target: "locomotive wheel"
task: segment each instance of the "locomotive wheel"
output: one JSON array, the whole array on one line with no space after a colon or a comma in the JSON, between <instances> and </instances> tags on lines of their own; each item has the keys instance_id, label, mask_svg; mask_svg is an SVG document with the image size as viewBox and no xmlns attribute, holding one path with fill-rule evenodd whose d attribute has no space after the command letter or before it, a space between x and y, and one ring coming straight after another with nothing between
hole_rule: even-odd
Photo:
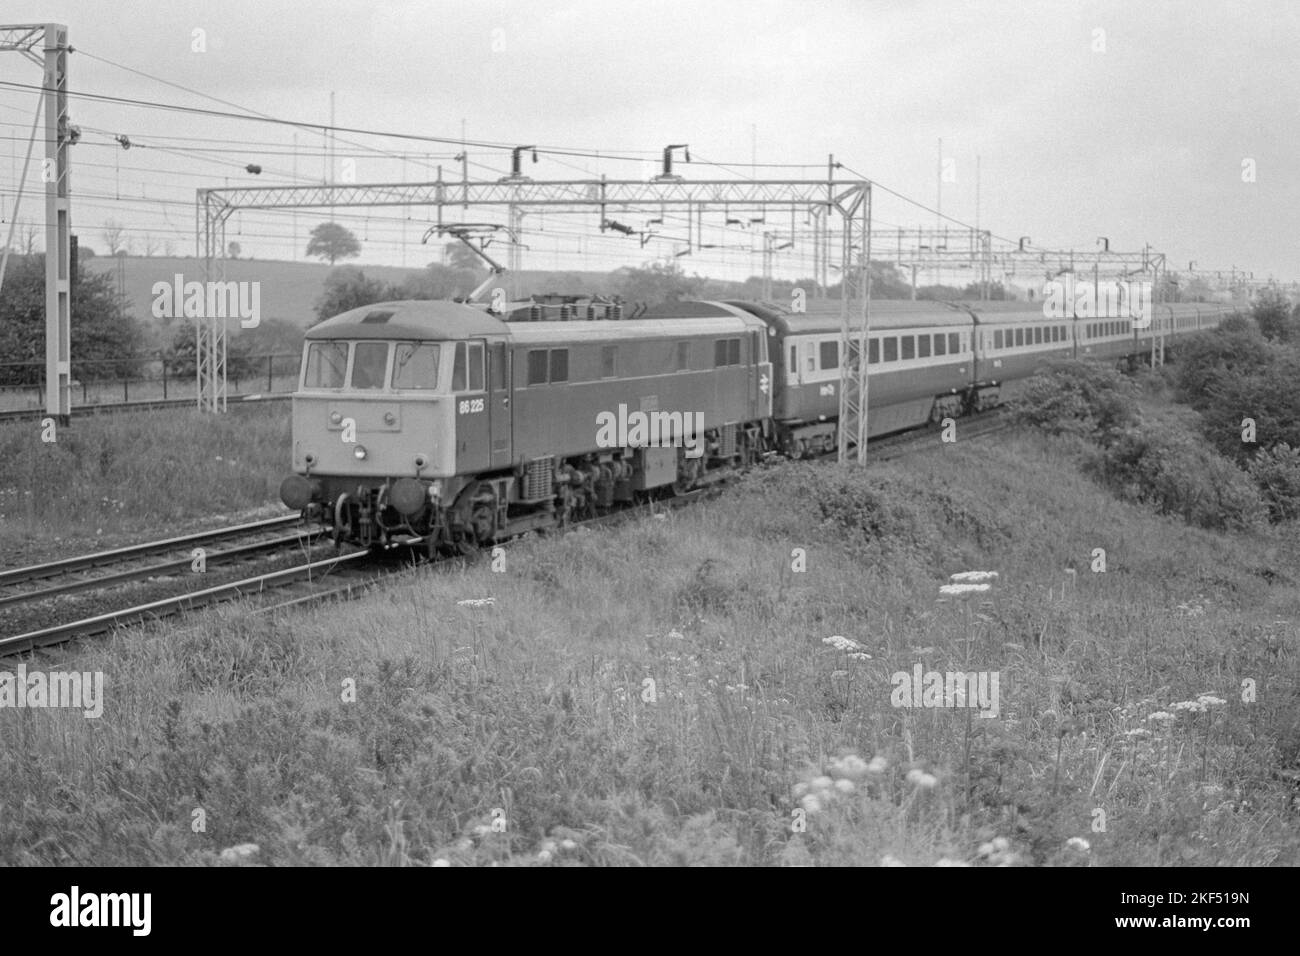
<instances>
[{"instance_id":1,"label":"locomotive wheel","mask_svg":"<svg viewBox=\"0 0 1300 956\"><path fill-rule=\"evenodd\" d=\"M479 552L481 545L491 541L495 530L495 518L492 506L485 502L480 502L473 507L468 525L456 533L455 542L458 551L463 555L469 556Z\"/></svg>"}]
</instances>

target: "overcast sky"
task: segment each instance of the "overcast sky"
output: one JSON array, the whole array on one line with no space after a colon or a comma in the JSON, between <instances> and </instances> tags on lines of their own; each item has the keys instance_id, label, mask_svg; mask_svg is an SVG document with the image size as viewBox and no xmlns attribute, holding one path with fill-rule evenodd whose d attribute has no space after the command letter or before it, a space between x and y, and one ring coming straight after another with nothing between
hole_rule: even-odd
<instances>
[{"instance_id":1,"label":"overcast sky","mask_svg":"<svg viewBox=\"0 0 1300 956\"><path fill-rule=\"evenodd\" d=\"M459 139L514 144L530 143L643 158L644 162L544 155L524 171L535 178L648 178L664 144L689 142L694 158L729 166L686 165L677 171L695 179L750 175L749 163L806 164L806 169L759 167L760 176L823 176L827 154L909 198L935 206L939 138L957 179L943 184L943 211L970 223L976 218L976 155L981 163L980 223L1002 237L1029 236L1035 246L1094 250L1097 236L1109 236L1112 249L1136 249L1148 242L1169 254L1171 266L1242 269L1296 279L1300 192L1300 6L1292 2L868 2L721 0L702 2L380 2L260 0L103 3L6 0L0 20L10 23L56 20L70 27L73 90L222 110L230 108L119 68L116 63L277 118L327 123L334 90L338 126ZM73 119L85 132L74 154L74 221L86 244L102 248L101 224L116 218L140 244L145 234L192 253L194 189L205 185L277 183L325 176L321 137L290 128L74 99ZM571 216L534 221L527 265L604 268L672 253L665 243L586 239L596 220ZM455 146L341 133L337 157L354 159L357 181L429 178L439 162L456 178ZM363 261L418 265L432 257L418 246L428 213L382 210L346 220L367 241ZM35 93L0 85L0 203L10 219ZM234 224L243 247L258 257L291 257L320 215L249 215ZM881 227L934 225L934 214L878 193L875 218ZM697 252L690 269L750 272L752 255ZM37 83L40 71L12 52L0 58L0 82ZM507 166L502 152L473 147L471 177L496 178ZM787 253L777 272L805 274L812 253L804 245ZM1243 182L1244 160L1253 160L1255 182ZM41 216L40 203L32 200L20 218ZM241 170L250 161L264 166L259 178ZM117 133L130 136L129 152L112 142ZM386 159L376 147L409 159Z\"/></svg>"}]
</instances>

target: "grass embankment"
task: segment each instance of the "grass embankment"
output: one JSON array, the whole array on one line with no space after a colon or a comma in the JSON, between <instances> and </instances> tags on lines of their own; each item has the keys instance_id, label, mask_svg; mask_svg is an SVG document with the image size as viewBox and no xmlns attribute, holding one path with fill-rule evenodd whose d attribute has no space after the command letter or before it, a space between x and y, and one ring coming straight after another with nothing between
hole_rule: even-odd
<instances>
[{"instance_id":1,"label":"grass embankment","mask_svg":"<svg viewBox=\"0 0 1300 956\"><path fill-rule=\"evenodd\" d=\"M183 409L74 418L71 426L55 431L56 442L44 442L40 421L0 424L0 565L15 566L187 530L208 528L256 509L284 510L278 499L278 483L290 468L290 411L287 403L252 404L233 406L227 415L214 416Z\"/></svg>"},{"instance_id":2,"label":"grass embankment","mask_svg":"<svg viewBox=\"0 0 1300 956\"><path fill-rule=\"evenodd\" d=\"M826 465L784 465L754 475L718 502L606 532L527 540L508 550L503 573L485 561L461 571L422 570L369 600L266 619L234 609L100 643L46 666L105 671L107 700L100 720L65 711L0 710L0 863L205 863L233 844L257 843L261 863L911 864L1300 864L1295 794L1284 778L1300 747L1295 535L1205 531L1113 499L1070 463L1076 444L1030 433L969 446L960 443L862 474ZM892 674L925 671L998 671L1000 716L984 720L965 708L891 707ZM948 573L976 569L1001 573L988 594L937 601ZM794 549L806 552L807 571L792 571ZM1106 572L1091 571L1097 548L1105 550ZM1243 702L1243 681L1254 681L1254 702ZM492 606L457 605L491 596Z\"/></svg>"}]
</instances>

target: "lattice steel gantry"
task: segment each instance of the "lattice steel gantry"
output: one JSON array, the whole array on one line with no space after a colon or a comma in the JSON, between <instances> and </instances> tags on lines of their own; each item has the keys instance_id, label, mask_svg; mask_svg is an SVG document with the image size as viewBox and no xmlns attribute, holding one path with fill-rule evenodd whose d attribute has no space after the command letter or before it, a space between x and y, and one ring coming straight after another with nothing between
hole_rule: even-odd
<instances>
[{"instance_id":1,"label":"lattice steel gantry","mask_svg":"<svg viewBox=\"0 0 1300 956\"><path fill-rule=\"evenodd\" d=\"M665 174L649 181L595 179L551 181L509 177L499 181L438 181L422 183L331 184L277 187L235 187L198 190L196 200L196 242L206 280L224 279L225 223L236 210L426 205L437 209L437 228L444 228L443 212L495 205L512 213L516 220L531 208L567 207L594 211L603 223L609 206L638 213L642 207L656 214L667 208L685 209L689 215L713 207L723 211L729 206L804 208L827 222L832 212L840 217L841 328L840 459L865 461L868 369L864 360L870 289L867 263L870 252L871 183L858 179L788 180L691 181L673 174L666 156ZM197 326L198 405L212 411L225 411L226 318L202 317ZM829 242L821 258L830 259Z\"/></svg>"}]
</instances>

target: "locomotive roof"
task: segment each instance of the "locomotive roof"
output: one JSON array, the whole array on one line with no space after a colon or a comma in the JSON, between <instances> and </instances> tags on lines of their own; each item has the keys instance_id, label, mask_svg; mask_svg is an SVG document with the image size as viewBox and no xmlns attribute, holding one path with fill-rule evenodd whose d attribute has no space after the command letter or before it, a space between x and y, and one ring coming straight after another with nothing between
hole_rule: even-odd
<instances>
[{"instance_id":1,"label":"locomotive roof","mask_svg":"<svg viewBox=\"0 0 1300 956\"><path fill-rule=\"evenodd\" d=\"M464 304L443 300L404 300L371 304L343 312L313 327L306 332L306 339L360 338L375 339L428 339L451 340L488 335L508 334L511 326L482 310Z\"/></svg>"},{"instance_id":2,"label":"locomotive roof","mask_svg":"<svg viewBox=\"0 0 1300 956\"><path fill-rule=\"evenodd\" d=\"M565 341L614 341L638 339L650 335L692 336L697 335L736 335L761 326L760 322L749 314L729 306L701 303L672 310L680 317L613 320L529 321L506 322L479 308L443 300L407 300L376 303L343 312L307 330L307 339L334 339L338 338L448 340L500 334L520 343L545 343Z\"/></svg>"},{"instance_id":3,"label":"locomotive roof","mask_svg":"<svg viewBox=\"0 0 1300 956\"><path fill-rule=\"evenodd\" d=\"M950 308L941 303L888 300L873 300L870 309L870 321L873 330L925 327L942 327L961 328L972 325L969 313ZM805 313L792 313L778 312L759 303L743 303L742 308L753 308L758 315L782 334L805 334L840 330L842 304L837 300L809 300Z\"/></svg>"},{"instance_id":4,"label":"locomotive roof","mask_svg":"<svg viewBox=\"0 0 1300 956\"><path fill-rule=\"evenodd\" d=\"M518 322L510 324L507 331L512 341L524 344L537 344L590 341L614 342L640 339L649 336L677 337L739 335L751 330L762 328L762 323L752 316L724 314L715 316L610 320Z\"/></svg>"}]
</instances>

